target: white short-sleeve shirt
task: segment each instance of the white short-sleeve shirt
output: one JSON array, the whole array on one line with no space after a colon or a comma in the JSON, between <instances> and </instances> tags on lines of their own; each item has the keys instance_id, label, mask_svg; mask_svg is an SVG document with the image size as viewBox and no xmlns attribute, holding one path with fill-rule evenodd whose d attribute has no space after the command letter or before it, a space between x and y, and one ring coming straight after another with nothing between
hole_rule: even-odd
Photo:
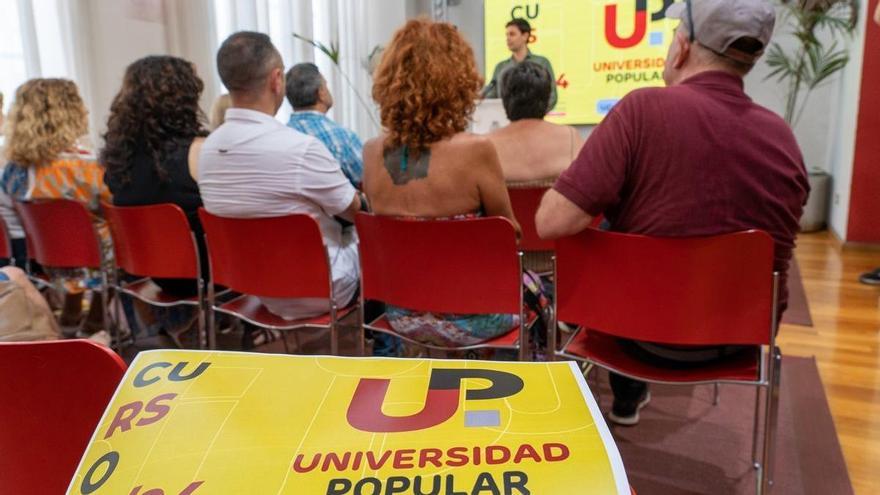
<instances>
[{"instance_id":1,"label":"white short-sleeve shirt","mask_svg":"<svg viewBox=\"0 0 880 495\"><path fill-rule=\"evenodd\" d=\"M262 112L237 108L227 109L225 122L206 139L201 151L198 170L198 183L205 210L220 216L239 218L271 217L299 213L309 214L319 222L330 260L336 302L342 306L351 300L358 286L359 270L356 239L352 232L346 232L333 216L344 212L353 200L356 190L346 178L337 162L322 143L315 138L298 132ZM313 316L327 311L327 301L304 299L285 301L264 298L263 302L274 313L290 319Z\"/></svg>"}]
</instances>

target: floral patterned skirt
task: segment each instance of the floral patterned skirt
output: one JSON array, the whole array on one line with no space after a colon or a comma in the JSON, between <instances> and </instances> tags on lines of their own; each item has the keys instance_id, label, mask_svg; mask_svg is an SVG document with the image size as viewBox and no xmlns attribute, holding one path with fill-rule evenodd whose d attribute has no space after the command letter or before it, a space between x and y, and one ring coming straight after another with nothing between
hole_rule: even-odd
<instances>
[{"instance_id":1,"label":"floral patterned skirt","mask_svg":"<svg viewBox=\"0 0 880 495\"><path fill-rule=\"evenodd\" d=\"M519 315L501 314L479 314L475 315L461 314L437 314L407 310L389 305L386 309L386 316L392 328L401 335L421 343L444 347L458 347L474 345L499 337L507 333L519 325Z\"/></svg>"}]
</instances>

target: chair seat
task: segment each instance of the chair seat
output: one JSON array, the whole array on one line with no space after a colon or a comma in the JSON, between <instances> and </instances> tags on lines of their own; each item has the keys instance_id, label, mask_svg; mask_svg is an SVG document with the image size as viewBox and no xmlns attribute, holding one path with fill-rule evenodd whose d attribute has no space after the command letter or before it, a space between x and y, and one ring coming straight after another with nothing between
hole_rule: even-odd
<instances>
[{"instance_id":1,"label":"chair seat","mask_svg":"<svg viewBox=\"0 0 880 495\"><path fill-rule=\"evenodd\" d=\"M194 296L189 298L180 298L169 294L165 292L150 278L145 278L119 287L124 292L148 303L160 306L169 306L185 304L199 306L198 296Z\"/></svg>"},{"instance_id":2,"label":"chair seat","mask_svg":"<svg viewBox=\"0 0 880 495\"><path fill-rule=\"evenodd\" d=\"M282 330L313 326L330 326L332 319L329 313L306 319L294 320L287 320L272 313L264 306L258 297L250 295L242 295L216 307L215 310L238 317L260 326ZM342 319L358 307L354 304L337 310L337 320Z\"/></svg>"},{"instance_id":3,"label":"chair seat","mask_svg":"<svg viewBox=\"0 0 880 495\"><path fill-rule=\"evenodd\" d=\"M597 331L581 330L562 352L564 356L593 362L604 368L647 381L674 383L689 383L723 381L755 382L759 380L759 369L760 349L756 346L755 353L743 352L722 360L690 369L674 369L656 366L642 361L634 357L624 349L616 338Z\"/></svg>"},{"instance_id":4,"label":"chair seat","mask_svg":"<svg viewBox=\"0 0 880 495\"><path fill-rule=\"evenodd\" d=\"M393 335L421 346L441 350L462 350L482 348L498 348L515 349L519 347L518 342L519 340L520 326L517 326L507 333L494 339L477 344L459 347L446 347L427 344L408 338L396 332L391 326L385 315L383 315L366 326L366 328Z\"/></svg>"}]
</instances>

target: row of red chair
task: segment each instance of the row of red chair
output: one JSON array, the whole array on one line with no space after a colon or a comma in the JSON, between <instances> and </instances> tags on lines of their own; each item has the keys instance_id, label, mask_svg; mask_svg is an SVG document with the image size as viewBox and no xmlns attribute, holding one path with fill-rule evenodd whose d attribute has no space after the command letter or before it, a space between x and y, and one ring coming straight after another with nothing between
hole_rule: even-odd
<instances>
[{"instance_id":1,"label":"row of red chair","mask_svg":"<svg viewBox=\"0 0 880 495\"><path fill-rule=\"evenodd\" d=\"M767 234L755 231L701 239L661 239L591 230L556 242L554 316L582 328L559 349L556 330L549 332L548 355L587 361L634 378L663 383L732 383L753 385L766 391L763 414L756 403L756 436L759 418L765 419L763 459L771 459L781 357L775 344L777 275L773 273L773 241ZM227 219L201 211L211 265L206 302L207 346L214 348L212 312L230 313L259 325L283 330L319 326L331 329L331 352L338 353L338 324L341 317L357 310L360 318L358 327L394 334L384 318L364 325L362 303L366 299L438 313L522 313L521 260L513 225L504 218L489 218L459 221L415 221L360 214L356 220L362 270L360 304L340 309L330 303L327 316L291 323L268 313L256 297L332 297L330 268L317 222L305 215L258 219ZM117 266L131 274L147 277L200 278L197 248L182 210L170 204L141 207L104 207L114 236ZM79 203L57 201L20 204L25 228L32 237L37 261L48 266L69 266L74 262L96 267L98 251L86 210ZM617 337L673 345L750 345L756 353L699 369L674 370L652 367L627 357L616 343ZM527 325L522 325L505 336L481 346L517 349L522 359L527 359ZM46 209L54 219L67 218L63 234L33 235L35 212ZM120 290L167 305L147 279L134 284L118 284ZM218 304L211 290L216 283L243 294L231 301ZM73 219L59 214L62 203L68 212L79 211L81 230L93 236L72 234ZM757 448L754 456L764 484L770 471L757 462ZM71 256L63 260L53 257L60 250ZM43 244L51 238L53 247Z\"/></svg>"}]
</instances>

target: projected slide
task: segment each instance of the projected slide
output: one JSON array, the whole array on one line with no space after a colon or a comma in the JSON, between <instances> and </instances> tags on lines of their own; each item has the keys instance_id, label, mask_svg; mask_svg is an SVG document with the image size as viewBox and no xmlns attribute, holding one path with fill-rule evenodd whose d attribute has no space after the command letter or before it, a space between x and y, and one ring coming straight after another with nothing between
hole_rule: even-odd
<instances>
[{"instance_id":1,"label":"projected slide","mask_svg":"<svg viewBox=\"0 0 880 495\"><path fill-rule=\"evenodd\" d=\"M511 57L505 41L505 24L513 18L525 18L532 26L531 52L550 59L557 81L558 102L547 120L567 124L595 124L601 121L619 99L636 88L663 85L662 75L665 57L678 19L665 19L665 10L674 0L485 0L485 17L486 80L490 80L496 64Z\"/></svg>"}]
</instances>

